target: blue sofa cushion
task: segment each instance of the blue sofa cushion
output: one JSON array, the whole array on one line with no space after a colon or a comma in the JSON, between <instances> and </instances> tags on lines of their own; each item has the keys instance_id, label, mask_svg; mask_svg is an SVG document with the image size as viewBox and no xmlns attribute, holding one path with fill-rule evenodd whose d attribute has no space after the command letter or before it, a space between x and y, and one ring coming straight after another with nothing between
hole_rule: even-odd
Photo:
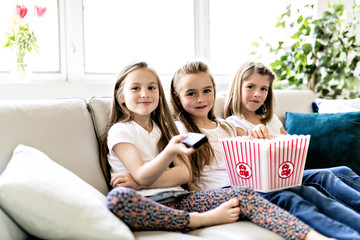
<instances>
[{"instance_id":1,"label":"blue sofa cushion","mask_svg":"<svg viewBox=\"0 0 360 240\"><path fill-rule=\"evenodd\" d=\"M360 174L360 112L334 113L294 113L286 112L285 128L289 134L310 134L311 136L305 169L316 168L325 168L344 165L350 167L358 174Z\"/></svg>"}]
</instances>

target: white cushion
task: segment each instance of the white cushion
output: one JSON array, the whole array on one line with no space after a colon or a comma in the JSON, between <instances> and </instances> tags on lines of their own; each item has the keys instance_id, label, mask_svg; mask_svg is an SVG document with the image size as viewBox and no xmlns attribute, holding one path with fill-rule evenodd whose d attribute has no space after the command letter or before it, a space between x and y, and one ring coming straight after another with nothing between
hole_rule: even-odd
<instances>
[{"instance_id":1,"label":"white cushion","mask_svg":"<svg viewBox=\"0 0 360 240\"><path fill-rule=\"evenodd\" d=\"M14 151L11 160L0 177L0 204L2 209L23 228L31 234L37 237L47 239L134 239L133 235L127 226L106 208L106 197L93 187L71 172L53 161L37 149L22 145L18 145Z\"/></svg>"},{"instance_id":2,"label":"white cushion","mask_svg":"<svg viewBox=\"0 0 360 240\"><path fill-rule=\"evenodd\" d=\"M0 239L4 239L11 240L11 239L18 240L23 240L28 239L28 237L26 233L12 220L9 217L6 213L5 214L1 208L0 209Z\"/></svg>"},{"instance_id":3,"label":"white cushion","mask_svg":"<svg viewBox=\"0 0 360 240\"><path fill-rule=\"evenodd\" d=\"M333 100L317 99L318 109L319 107L318 112L321 113L332 113L349 112L360 111L360 99L343 99Z\"/></svg>"}]
</instances>

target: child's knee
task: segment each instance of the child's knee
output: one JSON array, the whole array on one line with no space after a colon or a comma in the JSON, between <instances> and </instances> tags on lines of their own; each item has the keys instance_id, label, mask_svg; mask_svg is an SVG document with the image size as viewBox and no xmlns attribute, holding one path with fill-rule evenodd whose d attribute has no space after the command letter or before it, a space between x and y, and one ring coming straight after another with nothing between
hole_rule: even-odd
<instances>
[{"instance_id":1,"label":"child's knee","mask_svg":"<svg viewBox=\"0 0 360 240\"><path fill-rule=\"evenodd\" d=\"M111 210L122 208L128 203L134 200L134 199L138 199L139 197L135 190L129 188L121 187L116 187L109 192L107 196L107 207Z\"/></svg>"},{"instance_id":2,"label":"child's knee","mask_svg":"<svg viewBox=\"0 0 360 240\"><path fill-rule=\"evenodd\" d=\"M240 198L241 201L241 198L246 197L248 198L249 196L253 196L257 194L257 192L253 189L249 187L241 187L237 188L234 188L234 197L236 197Z\"/></svg>"}]
</instances>

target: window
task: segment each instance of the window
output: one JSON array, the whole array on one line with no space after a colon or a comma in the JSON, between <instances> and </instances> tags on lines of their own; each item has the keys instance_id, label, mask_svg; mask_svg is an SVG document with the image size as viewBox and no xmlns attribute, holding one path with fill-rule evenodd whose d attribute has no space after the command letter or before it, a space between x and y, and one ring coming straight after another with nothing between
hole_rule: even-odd
<instances>
[{"instance_id":1,"label":"window","mask_svg":"<svg viewBox=\"0 0 360 240\"><path fill-rule=\"evenodd\" d=\"M133 60L144 60L152 64L159 74L170 74L181 64L186 60L194 57L194 11L193 2L188 0L156 0L152 1L146 0L108 0L102 1L84 0L84 35L85 73L118 73L121 68Z\"/></svg>"},{"instance_id":2,"label":"window","mask_svg":"<svg viewBox=\"0 0 360 240\"><path fill-rule=\"evenodd\" d=\"M62 66L61 61L60 34L59 10L58 1L54 0L39 1L30 0L17 3L16 1L2 1L0 11L0 35L1 47L7 41L7 37L5 33L11 32L11 28L14 27L14 16L16 16L16 5L24 5L27 9L27 13L21 21L24 23L29 23L30 27L37 34L37 45L40 46L38 53L35 51L32 53L27 55L31 62L31 68L35 75L40 73L58 75L61 73ZM9 78L12 74L10 73L15 61L15 54L13 49L0 47L0 73L4 73L5 78ZM40 18L35 17L34 10L35 5L46 6L47 10L44 16Z\"/></svg>"},{"instance_id":3,"label":"window","mask_svg":"<svg viewBox=\"0 0 360 240\"><path fill-rule=\"evenodd\" d=\"M260 36L269 41L274 40L282 34L280 31L276 31L275 26L278 16L283 13L290 1L278 0L267 1L265 0L257 0L247 1L229 0L225 1L219 0L210 0L210 60L213 72L223 75L234 73L240 64L245 61L250 59L249 55L251 48L251 44L254 40L258 41ZM261 60L265 61L266 59Z\"/></svg>"},{"instance_id":4,"label":"window","mask_svg":"<svg viewBox=\"0 0 360 240\"><path fill-rule=\"evenodd\" d=\"M275 39L286 33L276 31L275 26L277 16L284 11L290 0L255 0L251 1L229 0L107 0L100 1L82 0L60 1L56 0L19 0L19 3L28 6L28 16L33 15L33 9L35 4L47 6L47 12L44 19L40 19L37 31L39 35L38 42L40 48L39 55L34 54L32 63L34 73L31 81L40 81L57 80L74 82L85 81L106 82L113 81L121 68L132 60L139 59L149 62L157 71L163 79L169 80L174 71L186 61L195 58L200 58L208 63L218 83L226 84L238 66L242 61L250 59L251 42L262 36L268 40ZM8 16L13 14L17 1L1 1L0 6L0 40L2 46L9 26ZM8 82L11 75L11 65L14 53L7 48L0 48L0 83ZM300 4L308 0L290 2ZM268 63L269 59L263 58L263 62Z\"/></svg>"}]
</instances>

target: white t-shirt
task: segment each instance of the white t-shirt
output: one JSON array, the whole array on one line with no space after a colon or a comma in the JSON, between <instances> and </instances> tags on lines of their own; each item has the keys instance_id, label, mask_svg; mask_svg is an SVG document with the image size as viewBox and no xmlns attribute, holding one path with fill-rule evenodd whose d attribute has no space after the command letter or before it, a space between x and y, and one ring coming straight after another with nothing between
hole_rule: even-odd
<instances>
[{"instance_id":1,"label":"white t-shirt","mask_svg":"<svg viewBox=\"0 0 360 240\"><path fill-rule=\"evenodd\" d=\"M247 134L249 130L253 129L256 125L255 125L248 121L242 116L244 115L238 116L232 115L234 116L230 116L225 120L233 124L237 127L243 128L246 132ZM281 134L280 129L283 126L281 122L275 114L274 114L271 119L270 122L267 123L266 126L268 128L269 134Z\"/></svg>"},{"instance_id":2,"label":"white t-shirt","mask_svg":"<svg viewBox=\"0 0 360 240\"><path fill-rule=\"evenodd\" d=\"M143 159L144 163L146 163L154 159L158 154L157 148L157 144L161 136L161 132L157 124L153 121L153 128L151 132L148 132L134 121L128 121L130 122L118 123L115 124L109 129L107 141L109 152L108 157L108 161L111 167L110 173L112 177L120 173L128 172L127 168L123 164L119 159L113 149L114 146L119 143L130 143L137 147ZM170 188L144 189L138 191L141 195L145 196L149 196L154 195L161 192L175 190L183 191L184 189L179 186Z\"/></svg>"},{"instance_id":3,"label":"white t-shirt","mask_svg":"<svg viewBox=\"0 0 360 240\"><path fill-rule=\"evenodd\" d=\"M216 189L224 187L231 186L226 167L226 164L224 160L219 141L220 138L232 137L236 137L236 132L235 127L231 124L225 124L228 128L231 134L228 133L224 128L217 124L217 127L213 129L209 129L199 128L207 137L214 151L214 158L210 166L206 166L203 168L203 172L200 178L200 182L196 184L203 190L212 189ZM177 121L176 123L180 133L187 133L186 129L182 122Z\"/></svg>"}]
</instances>

